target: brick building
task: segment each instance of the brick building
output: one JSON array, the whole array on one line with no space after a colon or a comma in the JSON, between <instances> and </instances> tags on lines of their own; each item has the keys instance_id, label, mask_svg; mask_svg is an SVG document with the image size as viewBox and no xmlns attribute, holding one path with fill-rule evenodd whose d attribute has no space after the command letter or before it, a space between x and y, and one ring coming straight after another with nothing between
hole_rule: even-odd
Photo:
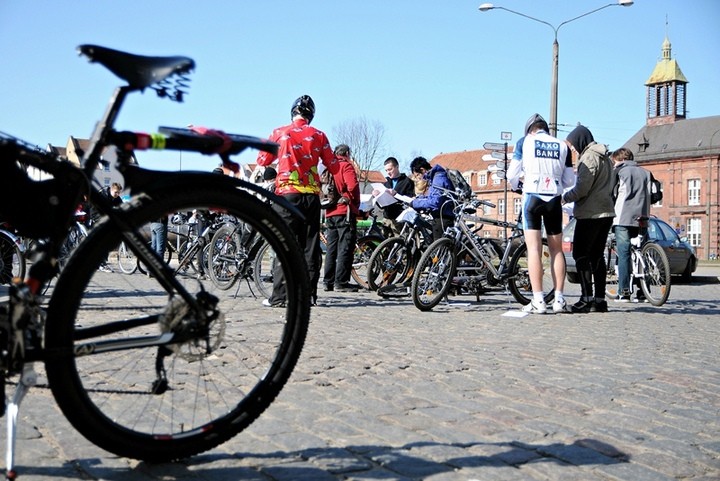
<instances>
[{"instance_id":1,"label":"brick building","mask_svg":"<svg viewBox=\"0 0 720 481\"><path fill-rule=\"evenodd\" d=\"M646 83L646 124L623 145L634 153L635 159L662 183L664 200L653 206L652 213L670 224L694 246L699 259L706 259L720 255L720 115L695 119L686 119L687 81L676 61L672 58L670 41L666 38L662 45L662 55ZM492 172L493 161L488 161L491 153L485 149L437 155L429 162L460 170L479 197L497 205L496 209L487 209L485 214L501 219L515 220L520 208L520 196L505 190L505 183ZM491 226L494 231L485 231L485 236L502 237L503 231Z\"/></svg>"}]
</instances>

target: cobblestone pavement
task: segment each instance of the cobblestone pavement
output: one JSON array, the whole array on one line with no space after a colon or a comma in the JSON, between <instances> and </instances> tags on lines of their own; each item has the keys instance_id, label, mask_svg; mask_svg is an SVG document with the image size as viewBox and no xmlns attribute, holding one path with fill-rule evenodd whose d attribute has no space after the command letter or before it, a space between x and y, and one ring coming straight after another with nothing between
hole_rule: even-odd
<instances>
[{"instance_id":1,"label":"cobblestone pavement","mask_svg":"<svg viewBox=\"0 0 720 481\"><path fill-rule=\"evenodd\" d=\"M587 480L607 481L720 480L720 321L718 269L700 268L692 284L673 286L669 302L659 309L646 304L611 304L608 314L527 316L522 318L502 316L510 309L518 309L509 296L498 289L479 299L458 297L426 314L415 309L410 299L383 300L371 293L321 293L321 305L313 309L308 341L294 375L277 400L252 426L221 447L183 462L151 465L110 455L87 442L64 420L48 389L34 388L21 406L17 462L21 479L61 481L68 479L111 480L427 480L440 481ZM577 285L565 288L571 301L578 295Z\"/></svg>"}]
</instances>

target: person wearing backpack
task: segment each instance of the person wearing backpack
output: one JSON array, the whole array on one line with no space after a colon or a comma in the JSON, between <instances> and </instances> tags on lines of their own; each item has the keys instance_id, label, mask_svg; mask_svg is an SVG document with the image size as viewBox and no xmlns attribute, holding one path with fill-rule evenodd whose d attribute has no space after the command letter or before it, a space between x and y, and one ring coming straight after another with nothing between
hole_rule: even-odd
<instances>
[{"instance_id":1,"label":"person wearing backpack","mask_svg":"<svg viewBox=\"0 0 720 481\"><path fill-rule=\"evenodd\" d=\"M621 148L614 151L611 155L614 165L614 183L612 191L614 201L615 215L613 226L615 235L618 271L618 291L617 302L631 302L630 293L631 247L630 239L641 233L641 228L638 223L638 217L649 217L651 201L651 190L654 179L651 173L637 164L631 151L625 148ZM644 296L639 288L637 291L635 302L645 302Z\"/></svg>"},{"instance_id":2,"label":"person wearing backpack","mask_svg":"<svg viewBox=\"0 0 720 481\"><path fill-rule=\"evenodd\" d=\"M325 216L326 236L326 250L324 272L324 291L357 292L357 287L349 284L357 235L356 219L359 213L360 201L360 187L356 171L350 159L350 147L344 144L339 144L335 149L334 153L340 167L338 173L332 176L335 187L339 196L333 205L328 205Z\"/></svg>"},{"instance_id":3,"label":"person wearing backpack","mask_svg":"<svg viewBox=\"0 0 720 481\"><path fill-rule=\"evenodd\" d=\"M416 176L421 178L427 182L428 187L426 193L419 195L413 199L411 206L417 210L425 210L429 212L433 218L433 236L435 240L441 238L445 228L454 223L453 204L447 191L454 191L454 186L448 177L445 168L438 164L432 167L425 158L420 156L413 159L410 165L411 172Z\"/></svg>"},{"instance_id":4,"label":"person wearing backpack","mask_svg":"<svg viewBox=\"0 0 720 481\"><path fill-rule=\"evenodd\" d=\"M307 95L303 95L294 101L291 107L291 123L275 129L269 137L270 141L280 145L277 155L266 152L259 152L256 164L265 167L277 161L276 194L282 197L295 207L304 215L304 219L299 218L278 203L273 203L273 208L285 221L295 235L302 250L307 264L311 291L311 304L315 305L317 298L317 287L319 280L322 255L320 245L320 178L317 167L320 162L333 174L338 173L339 165L325 133L310 125L316 111L313 99ZM273 274L273 291L270 297L262 302L265 307L283 307L286 301L286 288L281 266L277 264Z\"/></svg>"}]
</instances>

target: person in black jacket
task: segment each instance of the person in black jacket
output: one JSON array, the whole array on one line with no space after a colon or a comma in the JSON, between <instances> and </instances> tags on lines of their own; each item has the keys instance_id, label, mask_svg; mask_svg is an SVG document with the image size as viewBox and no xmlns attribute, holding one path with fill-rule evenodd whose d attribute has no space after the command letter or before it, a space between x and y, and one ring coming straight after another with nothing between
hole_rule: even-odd
<instances>
[{"instance_id":1,"label":"person in black jacket","mask_svg":"<svg viewBox=\"0 0 720 481\"><path fill-rule=\"evenodd\" d=\"M383 185L387 188L387 192L391 195L399 194L409 197L414 197L415 193L415 189L414 182L405 174L400 172L399 164L396 158L391 156L386 159L384 163L384 167L387 175L386 181ZM383 213L388 225L395 230L395 219L401 214L403 207L401 201L393 204L388 205L382 209ZM377 196L381 192L373 192L373 196Z\"/></svg>"}]
</instances>

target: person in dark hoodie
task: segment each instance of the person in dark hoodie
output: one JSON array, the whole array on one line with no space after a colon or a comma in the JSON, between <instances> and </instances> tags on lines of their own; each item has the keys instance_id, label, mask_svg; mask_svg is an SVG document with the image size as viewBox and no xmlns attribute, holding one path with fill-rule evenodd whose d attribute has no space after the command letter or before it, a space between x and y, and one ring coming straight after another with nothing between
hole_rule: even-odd
<instances>
[{"instance_id":1,"label":"person in dark hoodie","mask_svg":"<svg viewBox=\"0 0 720 481\"><path fill-rule=\"evenodd\" d=\"M453 205L446 191L453 191L454 187L447 175L446 171L442 166L438 164L431 166L424 157L420 156L413 159L410 165L411 172L416 176L421 176L423 180L427 180L428 186L427 193L416 196L410 205L417 210L424 210L429 212L433 218L433 230L434 240L442 237L445 228L451 225L454 220Z\"/></svg>"},{"instance_id":2,"label":"person in dark hoodie","mask_svg":"<svg viewBox=\"0 0 720 481\"><path fill-rule=\"evenodd\" d=\"M573 213L576 220L573 242L573 254L581 286L581 299L571 307L571 312L579 313L596 312L607 312L608 308L605 296L607 270L603 252L615 215L612 194L614 176L613 163L608 154L607 146L596 143L591 132L585 126L579 125L567 136L566 141L569 145L574 159L577 159L576 178L576 185L562 195L562 204L574 202Z\"/></svg>"}]
</instances>

